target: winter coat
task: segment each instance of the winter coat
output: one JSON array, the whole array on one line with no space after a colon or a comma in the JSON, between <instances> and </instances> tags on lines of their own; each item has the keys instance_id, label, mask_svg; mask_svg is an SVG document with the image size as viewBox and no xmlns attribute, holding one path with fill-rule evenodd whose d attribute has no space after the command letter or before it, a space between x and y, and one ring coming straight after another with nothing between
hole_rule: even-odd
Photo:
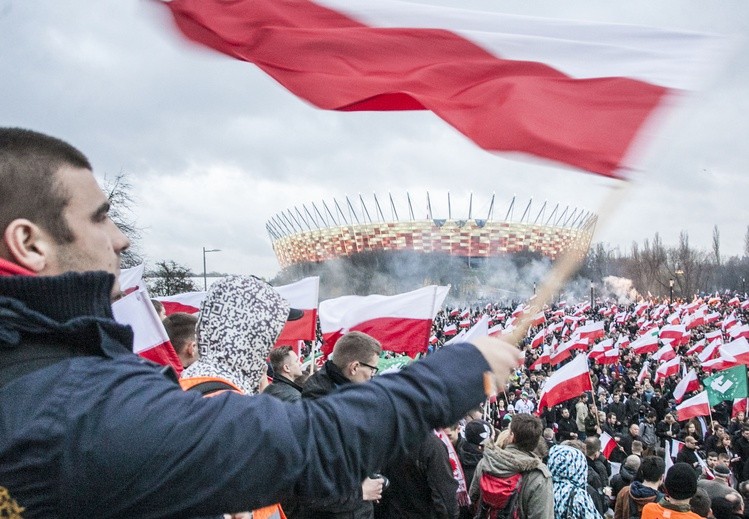
<instances>
[{"instance_id":1,"label":"winter coat","mask_svg":"<svg viewBox=\"0 0 749 519\"><path fill-rule=\"evenodd\" d=\"M614 519L630 519L632 512L630 508L632 504L636 505L640 513L645 505L649 503L656 503L662 498L663 494L655 490L645 486L641 482L633 481L631 485L623 488L616 496L616 502L614 510Z\"/></svg>"},{"instance_id":2,"label":"winter coat","mask_svg":"<svg viewBox=\"0 0 749 519\"><path fill-rule=\"evenodd\" d=\"M249 397L229 391L208 399L195 392L186 392L159 367L132 353L133 331L113 321L110 296L115 277L98 271L39 277L0 277L0 483L25 510L24 517L193 517L260 508L276 501L290 489L310 497L346 496L359 489L365 476L404 454L434 428L454 423L485 399L482 374L490 368L479 351L471 345L453 345L407 367L409 374L396 374L355 387L345 388L318 402L295 406L264 395Z\"/></svg>"},{"instance_id":3,"label":"winter coat","mask_svg":"<svg viewBox=\"0 0 749 519\"><path fill-rule=\"evenodd\" d=\"M458 514L457 488L458 484L454 477L445 445L433 434L429 434L419 446L405 457L384 471L390 482L390 486L384 491L380 508L375 515L379 518L422 519L454 519Z\"/></svg>"},{"instance_id":4,"label":"winter coat","mask_svg":"<svg viewBox=\"0 0 749 519\"><path fill-rule=\"evenodd\" d=\"M301 400L301 395L302 387L282 375L276 374L274 377L273 382L265 389L264 393L275 397L281 400L289 402L296 402Z\"/></svg>"},{"instance_id":5,"label":"winter coat","mask_svg":"<svg viewBox=\"0 0 749 519\"><path fill-rule=\"evenodd\" d=\"M615 498L623 488L630 485L634 479L636 472L630 469L624 465L622 465L618 474L615 475L611 478L610 485L612 488L612 494Z\"/></svg>"},{"instance_id":6,"label":"winter coat","mask_svg":"<svg viewBox=\"0 0 749 519\"><path fill-rule=\"evenodd\" d=\"M472 502L478 502L480 495L480 476L485 472L501 477L509 477L518 473L522 473L523 477L519 503L520 517L524 519L548 519L554 515L553 489L551 475L548 469L535 454L522 451L512 444L503 450L492 443L486 443L484 452L484 456L477 466L469 492Z\"/></svg>"}]
</instances>

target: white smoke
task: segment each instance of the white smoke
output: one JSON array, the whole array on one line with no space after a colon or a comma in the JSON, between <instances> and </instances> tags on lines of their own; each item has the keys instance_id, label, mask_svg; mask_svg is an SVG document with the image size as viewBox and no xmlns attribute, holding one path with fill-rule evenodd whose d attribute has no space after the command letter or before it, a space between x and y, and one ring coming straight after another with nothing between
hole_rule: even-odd
<instances>
[{"instance_id":1,"label":"white smoke","mask_svg":"<svg viewBox=\"0 0 749 519\"><path fill-rule=\"evenodd\" d=\"M633 286L632 280L625 278L614 276L608 276L603 278L604 288L604 297L616 300L617 304L628 304L637 301L640 296Z\"/></svg>"}]
</instances>

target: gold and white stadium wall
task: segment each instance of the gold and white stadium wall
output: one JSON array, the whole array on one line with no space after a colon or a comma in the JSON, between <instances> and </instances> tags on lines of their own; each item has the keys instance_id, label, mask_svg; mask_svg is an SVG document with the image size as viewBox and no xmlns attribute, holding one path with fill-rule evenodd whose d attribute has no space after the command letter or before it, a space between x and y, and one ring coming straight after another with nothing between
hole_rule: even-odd
<instances>
[{"instance_id":1,"label":"gold and white stadium wall","mask_svg":"<svg viewBox=\"0 0 749 519\"><path fill-rule=\"evenodd\" d=\"M453 203L448 192L446 212L441 217L433 215L430 194L426 194L426 209L422 211L425 217L417 218L413 208L412 197L407 193L399 208L391 194L384 198L385 212L376 194L367 202L361 194L352 201L348 196L341 202L335 199L329 202L303 204L278 213L266 222L266 229L271 239L274 251L282 268L301 263L312 262L317 263L370 251L412 251L426 253L438 253L467 258L486 258L524 252L538 253L553 260L566 250L573 250L585 255L589 247L597 219L595 214L576 208L555 206L551 208L546 202L536 211L531 198L518 220L514 217L522 211L514 196L503 219L495 218L495 195L488 204L488 211L474 214L474 196L470 194L467 212L460 217L453 216Z\"/></svg>"}]
</instances>

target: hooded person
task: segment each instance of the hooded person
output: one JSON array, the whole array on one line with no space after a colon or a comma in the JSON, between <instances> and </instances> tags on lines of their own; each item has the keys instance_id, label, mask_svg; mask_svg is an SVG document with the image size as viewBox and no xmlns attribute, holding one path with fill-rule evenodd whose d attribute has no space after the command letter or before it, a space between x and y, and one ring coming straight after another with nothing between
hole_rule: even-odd
<instances>
[{"instance_id":1,"label":"hooded person","mask_svg":"<svg viewBox=\"0 0 749 519\"><path fill-rule=\"evenodd\" d=\"M552 477L554 501L554 519L598 519L602 518L587 490L587 463L585 455L578 449L564 445L554 445L549 452L548 467Z\"/></svg>"},{"instance_id":2,"label":"hooded person","mask_svg":"<svg viewBox=\"0 0 749 519\"><path fill-rule=\"evenodd\" d=\"M252 276L228 276L211 285L201 307L201 311L196 330L200 359L183 371L182 379L196 379L202 377L223 379L245 394L258 394L258 388L267 368L266 359L289 315L289 304L269 285Z\"/></svg>"}]
</instances>

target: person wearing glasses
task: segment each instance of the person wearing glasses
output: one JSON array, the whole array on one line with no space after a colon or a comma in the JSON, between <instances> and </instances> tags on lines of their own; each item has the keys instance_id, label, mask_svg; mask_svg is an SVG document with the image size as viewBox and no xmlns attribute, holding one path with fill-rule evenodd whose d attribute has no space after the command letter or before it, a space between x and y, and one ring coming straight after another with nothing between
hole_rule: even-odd
<instances>
[{"instance_id":1,"label":"person wearing glasses","mask_svg":"<svg viewBox=\"0 0 749 519\"><path fill-rule=\"evenodd\" d=\"M379 341L366 334L354 331L343 335L334 346L332 358L326 361L322 368L309 377L302 390L302 399L315 399L327 395L342 386L369 382L376 374L382 347ZM361 492L344 500L340 500L288 503L284 502L284 507L290 519L310 518L348 518L365 519L374 517L373 501L381 497L384 479L367 477L362 484Z\"/></svg>"}]
</instances>

